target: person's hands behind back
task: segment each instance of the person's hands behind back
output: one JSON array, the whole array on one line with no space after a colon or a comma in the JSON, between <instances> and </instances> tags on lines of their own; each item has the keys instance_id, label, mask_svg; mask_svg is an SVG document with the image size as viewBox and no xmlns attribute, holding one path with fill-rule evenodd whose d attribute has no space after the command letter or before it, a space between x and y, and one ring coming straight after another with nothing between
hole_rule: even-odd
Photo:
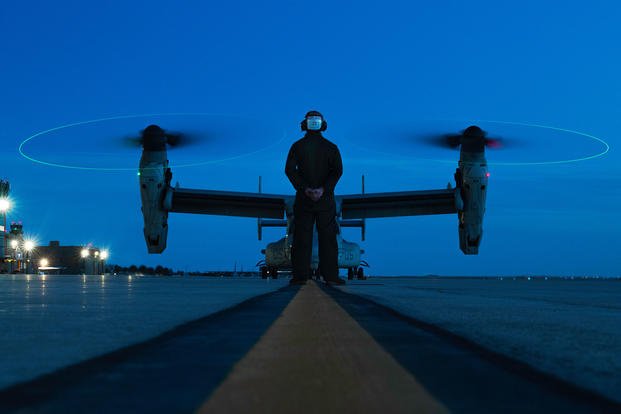
<instances>
[{"instance_id":1,"label":"person's hands behind back","mask_svg":"<svg viewBox=\"0 0 621 414\"><path fill-rule=\"evenodd\" d=\"M305 195L311 199L312 201L316 202L323 196L324 192L323 186L319 188L315 189L307 188L305 190Z\"/></svg>"},{"instance_id":2,"label":"person's hands behind back","mask_svg":"<svg viewBox=\"0 0 621 414\"><path fill-rule=\"evenodd\" d=\"M314 201L317 201L323 196L324 192L324 188L322 187L318 188L313 190L315 198Z\"/></svg>"}]
</instances>

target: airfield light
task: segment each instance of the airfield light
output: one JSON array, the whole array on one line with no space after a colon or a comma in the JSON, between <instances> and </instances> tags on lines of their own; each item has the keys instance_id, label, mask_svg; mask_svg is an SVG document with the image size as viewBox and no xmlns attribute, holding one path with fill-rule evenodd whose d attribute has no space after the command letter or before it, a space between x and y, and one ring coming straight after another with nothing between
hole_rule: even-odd
<instances>
[{"instance_id":1,"label":"airfield light","mask_svg":"<svg viewBox=\"0 0 621 414\"><path fill-rule=\"evenodd\" d=\"M9 200L5 198L1 199L0 200L0 213L6 213L10 208L11 204Z\"/></svg>"},{"instance_id":2,"label":"airfield light","mask_svg":"<svg viewBox=\"0 0 621 414\"><path fill-rule=\"evenodd\" d=\"M110 253L106 250L102 250L104 251L101 251L100 255L100 259L102 260L106 260L108 258L109 254Z\"/></svg>"},{"instance_id":3,"label":"airfield light","mask_svg":"<svg viewBox=\"0 0 621 414\"><path fill-rule=\"evenodd\" d=\"M11 248L16 249L17 249L19 243L17 242L19 241L14 239L10 241Z\"/></svg>"},{"instance_id":4,"label":"airfield light","mask_svg":"<svg viewBox=\"0 0 621 414\"><path fill-rule=\"evenodd\" d=\"M90 254L88 249L82 249L81 252L81 257L84 258L88 257L89 255Z\"/></svg>"},{"instance_id":5,"label":"airfield light","mask_svg":"<svg viewBox=\"0 0 621 414\"><path fill-rule=\"evenodd\" d=\"M46 267L50 264L49 263L48 259L44 258L43 257L40 261L40 267Z\"/></svg>"},{"instance_id":6,"label":"airfield light","mask_svg":"<svg viewBox=\"0 0 621 414\"><path fill-rule=\"evenodd\" d=\"M99 255L99 251L95 251L94 254L95 257L98 257Z\"/></svg>"},{"instance_id":7,"label":"airfield light","mask_svg":"<svg viewBox=\"0 0 621 414\"><path fill-rule=\"evenodd\" d=\"M35 245L34 241L30 240L26 240L24 243L24 249L28 252L32 251L34 249Z\"/></svg>"}]
</instances>

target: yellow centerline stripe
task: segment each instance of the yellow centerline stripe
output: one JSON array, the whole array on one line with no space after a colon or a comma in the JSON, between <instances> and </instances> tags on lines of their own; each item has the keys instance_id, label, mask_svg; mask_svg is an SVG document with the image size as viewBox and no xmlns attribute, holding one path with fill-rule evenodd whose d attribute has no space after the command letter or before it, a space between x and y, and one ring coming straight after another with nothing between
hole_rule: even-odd
<instances>
[{"instance_id":1,"label":"yellow centerline stripe","mask_svg":"<svg viewBox=\"0 0 621 414\"><path fill-rule=\"evenodd\" d=\"M199 409L198 413L363 413L444 413L449 411L437 400L328 295L321 290L313 281L303 287L248 354L234 366L230 374Z\"/></svg>"}]
</instances>

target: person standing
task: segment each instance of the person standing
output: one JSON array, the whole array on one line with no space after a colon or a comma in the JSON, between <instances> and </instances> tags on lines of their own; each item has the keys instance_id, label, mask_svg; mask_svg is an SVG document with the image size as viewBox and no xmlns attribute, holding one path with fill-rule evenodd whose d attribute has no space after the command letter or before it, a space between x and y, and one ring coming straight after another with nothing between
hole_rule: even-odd
<instances>
[{"instance_id":1,"label":"person standing","mask_svg":"<svg viewBox=\"0 0 621 414\"><path fill-rule=\"evenodd\" d=\"M294 205L294 230L292 252L293 277L290 284L304 284L309 277L311 262L313 231L316 223L318 235L319 261L321 272L326 282L330 284L345 284L345 280L338 278L338 253L336 211L334 192L335 187L342 174L342 162L340 153L336 145L323 137L322 132L327 129L327 124L322 114L317 111L309 111L301 123L301 128L305 133L304 137L294 143L291 147L286 161L285 172L296 191L296 197Z\"/></svg>"}]
</instances>

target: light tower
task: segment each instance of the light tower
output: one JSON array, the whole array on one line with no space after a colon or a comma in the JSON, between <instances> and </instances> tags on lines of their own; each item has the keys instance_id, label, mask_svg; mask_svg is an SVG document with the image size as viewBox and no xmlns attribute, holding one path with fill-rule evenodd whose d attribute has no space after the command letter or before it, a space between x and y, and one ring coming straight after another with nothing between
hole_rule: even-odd
<instances>
[{"instance_id":1,"label":"light tower","mask_svg":"<svg viewBox=\"0 0 621 414\"><path fill-rule=\"evenodd\" d=\"M25 259L24 255L26 254L24 246L23 224L20 220L19 222L12 222L10 226L10 234L11 259L11 267L10 269L12 273L14 270L21 271L23 270L23 264L25 263ZM13 267L16 266L16 269Z\"/></svg>"},{"instance_id":2,"label":"light tower","mask_svg":"<svg viewBox=\"0 0 621 414\"><path fill-rule=\"evenodd\" d=\"M6 220L6 216L7 212L10 208L9 194L10 190L10 183L5 180L0 180L0 213L2 216L2 257L3 267L7 256L7 237Z\"/></svg>"}]
</instances>

